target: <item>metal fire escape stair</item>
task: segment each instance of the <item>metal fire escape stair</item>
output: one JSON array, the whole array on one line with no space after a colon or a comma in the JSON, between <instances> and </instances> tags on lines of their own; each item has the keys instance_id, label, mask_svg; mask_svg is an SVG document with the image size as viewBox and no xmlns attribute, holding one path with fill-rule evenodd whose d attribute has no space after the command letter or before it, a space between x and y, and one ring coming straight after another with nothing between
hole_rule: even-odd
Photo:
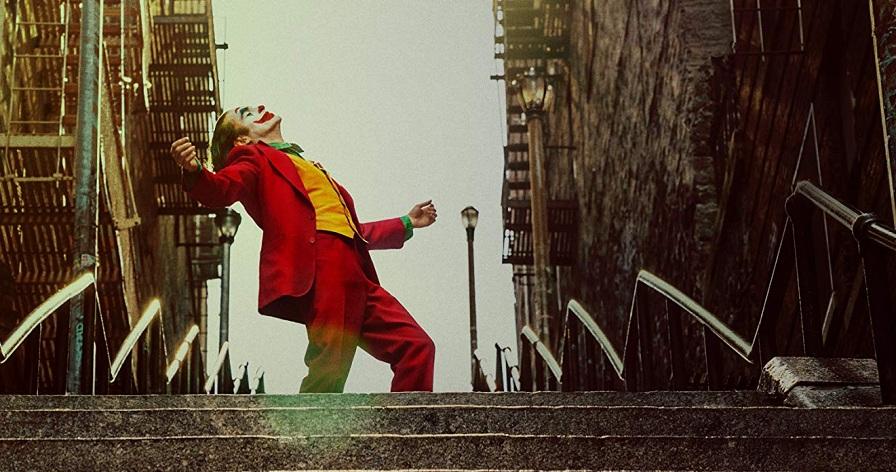
<instances>
[{"instance_id":1,"label":"metal fire escape stair","mask_svg":"<svg viewBox=\"0 0 896 472\"><path fill-rule=\"evenodd\" d=\"M80 17L79 3L71 0L28 2L17 0L9 3L11 13L9 96L4 112L0 142L0 261L14 277L14 292L10 294L9 317L13 324L73 278L74 154L78 84ZM133 205L133 191L126 168L121 176L111 177L113 170L120 171L121 158L102 164L99 206L97 283L102 315L112 336L128 329L128 314L122 291L121 256L117 231L140 222ZM57 389L64 367L56 353L64 351L67 340L66 325L54 317L42 324L34 335L40 339L40 390ZM123 143L123 112L107 114L110 104L101 108L100 126L106 149L104 156L120 156L123 146L111 147L113 142ZM118 18L119 4L107 1L105 33L117 37L123 26L108 18ZM130 218L122 218L114 210L122 205L109 199L109 190L121 190L113 198L130 199ZM100 87L114 78L100 76ZM120 104L120 97L112 96L108 103ZM108 181L126 182L111 189ZM101 74L110 72L108 62ZM102 49L107 55L110 48L105 44Z\"/></svg>"},{"instance_id":2,"label":"metal fire escape stair","mask_svg":"<svg viewBox=\"0 0 896 472\"><path fill-rule=\"evenodd\" d=\"M53 14L34 6L35 20L23 20L20 14L15 15L12 35L10 96L5 114L4 133L4 156L2 178L6 180L34 182L72 179L59 172L64 152L75 144L69 132L74 128L74 115L67 113L67 98L77 95L77 84L69 82L69 76L76 77L69 61L71 39L77 40L77 35L71 32L71 6L69 2L63 2L55 21L45 16ZM30 176L25 173L26 167L17 172L11 166L10 148L56 148L56 171L51 175ZM30 109L38 107L55 112L55 116L36 116ZM17 3L15 10L22 10Z\"/></svg>"},{"instance_id":3,"label":"metal fire escape stair","mask_svg":"<svg viewBox=\"0 0 896 472\"><path fill-rule=\"evenodd\" d=\"M531 66L543 66L545 61L565 59L568 48L568 18L571 6L568 0L496 0L494 6L496 14L495 58L503 61L504 73L497 76L509 82L519 73ZM527 127L523 114L523 110L514 98L512 93L508 93L506 111L508 140L504 148L504 179L502 193L504 224L503 262L521 266L533 265L533 245L531 213ZM574 199L548 197L548 226L551 248L550 265L572 265L577 237L577 203ZM556 158L549 153L548 160Z\"/></svg>"},{"instance_id":4,"label":"metal fire escape stair","mask_svg":"<svg viewBox=\"0 0 896 472\"><path fill-rule=\"evenodd\" d=\"M18 1L9 6L14 16L10 47L11 58L9 79L10 93L4 116L0 173L0 263L5 264L16 280L10 310L13 321L27 313L70 278L73 263L71 259L73 210L72 167L74 116L67 111L72 109L78 86L69 79L77 76L77 64L69 64L69 51L78 38L71 34L72 4L67 1L54 7L41 3L30 4ZM59 379L52 374L62 367L52 360L65 339L65 332L60 327L61 323L51 322L41 327L39 334L40 384L46 386Z\"/></svg>"},{"instance_id":5,"label":"metal fire escape stair","mask_svg":"<svg viewBox=\"0 0 896 472\"><path fill-rule=\"evenodd\" d=\"M504 218L504 239L503 262L518 265L533 265L533 249L528 152L527 129L520 116L521 112L515 113L508 112L509 143L504 148L504 181L502 193L502 203ZM569 199L548 199L548 225L551 248L551 265L572 265L577 235L577 201Z\"/></svg>"}]
</instances>

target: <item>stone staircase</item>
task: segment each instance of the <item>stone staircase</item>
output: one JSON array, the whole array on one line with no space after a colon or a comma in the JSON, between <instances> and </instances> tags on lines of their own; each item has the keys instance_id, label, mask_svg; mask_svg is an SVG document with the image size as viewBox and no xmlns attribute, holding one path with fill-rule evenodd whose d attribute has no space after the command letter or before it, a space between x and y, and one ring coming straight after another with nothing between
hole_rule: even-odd
<instances>
[{"instance_id":1,"label":"stone staircase","mask_svg":"<svg viewBox=\"0 0 896 472\"><path fill-rule=\"evenodd\" d=\"M519 469L776 470L789 469L892 470L896 463L896 407L793 408L781 405L780 397L756 392L591 392L575 393L545 392L537 393L329 394L246 396L0 396L0 461L3 470L121 470L398 469Z\"/></svg>"}]
</instances>

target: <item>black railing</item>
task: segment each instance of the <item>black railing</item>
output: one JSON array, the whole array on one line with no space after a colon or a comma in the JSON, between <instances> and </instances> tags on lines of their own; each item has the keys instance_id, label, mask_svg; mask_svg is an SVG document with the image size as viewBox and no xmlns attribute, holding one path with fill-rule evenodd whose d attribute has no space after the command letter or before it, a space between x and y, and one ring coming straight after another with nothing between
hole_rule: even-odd
<instances>
[{"instance_id":1,"label":"black railing","mask_svg":"<svg viewBox=\"0 0 896 472\"><path fill-rule=\"evenodd\" d=\"M787 201L787 218L755 335L750 343L698 303L656 275L643 270L638 274L628 319L624 350L621 356L595 320L574 300L568 304L562 348L563 390L592 390L604 387L609 380L607 364L626 390L681 389L687 379L685 356L680 320L674 316L675 306L703 326L707 386L711 389L723 387L721 348L722 343L749 364L763 364L778 353L775 330L794 267L796 271L802 349L803 355L818 356L822 354L824 319L819 308L814 255L811 248L812 234L811 211L819 210L842 226L850 229L857 242L862 260L868 311L879 373L882 399L885 404L896 404L896 319L892 297L893 289L888 283L887 256L896 251L896 230L883 224L873 215L855 211L809 182L801 181ZM654 364L654 324L645 287L663 298L669 370L665 385L662 379L664 375ZM535 378L533 388L555 389L551 382ZM533 346L542 346L531 330L524 334ZM527 353L523 353L524 387L531 378L526 375ZM548 364L546 356L542 355L543 364ZM595 357L594 346L601 350Z\"/></svg>"},{"instance_id":2,"label":"black railing","mask_svg":"<svg viewBox=\"0 0 896 472\"><path fill-rule=\"evenodd\" d=\"M496 352L495 385L495 391L515 392L520 390L520 377L518 364L515 359L511 364L513 357L510 347L501 347L497 342L495 345Z\"/></svg>"},{"instance_id":3,"label":"black railing","mask_svg":"<svg viewBox=\"0 0 896 472\"><path fill-rule=\"evenodd\" d=\"M215 383L218 379L225 365L230 362L229 355L229 342L225 341L221 346L216 361L209 374L204 385L204 391L207 393L231 393L233 390L233 386L232 382L225 385L218 385L217 392L213 392L215 389Z\"/></svg>"},{"instance_id":4,"label":"black railing","mask_svg":"<svg viewBox=\"0 0 896 472\"><path fill-rule=\"evenodd\" d=\"M494 379L484 371L483 363L478 351L474 351L473 356L473 360L475 364L475 371L476 373L472 383L473 391L480 392L492 392L496 391L496 387Z\"/></svg>"},{"instance_id":5,"label":"black railing","mask_svg":"<svg viewBox=\"0 0 896 472\"><path fill-rule=\"evenodd\" d=\"M249 366L247 361L238 367L236 376L234 379L233 393L238 394L251 394L251 389L249 383Z\"/></svg>"},{"instance_id":6,"label":"black railing","mask_svg":"<svg viewBox=\"0 0 896 472\"><path fill-rule=\"evenodd\" d=\"M522 341L520 375L520 390L528 391L545 390L556 390L560 386L562 371L560 365L547 347L540 339L537 333L528 326L523 326L520 335Z\"/></svg>"},{"instance_id":7,"label":"black railing","mask_svg":"<svg viewBox=\"0 0 896 472\"><path fill-rule=\"evenodd\" d=\"M199 327L194 323L188 330L166 370L167 393L200 393L201 386L204 381L204 375L201 351L196 340L199 333Z\"/></svg>"},{"instance_id":8,"label":"black railing","mask_svg":"<svg viewBox=\"0 0 896 472\"><path fill-rule=\"evenodd\" d=\"M149 304L141 316L125 338L110 365L109 378L109 383L122 382L123 391L127 393L162 393L165 383L163 378L166 368L166 358L163 325L161 317L161 305L158 299L154 299ZM141 352L137 359L137 375L133 376L131 355L137 345L142 340L140 347ZM124 372L119 381L119 375Z\"/></svg>"},{"instance_id":9,"label":"black railing","mask_svg":"<svg viewBox=\"0 0 896 472\"><path fill-rule=\"evenodd\" d=\"M255 388L253 392L255 394L262 394L266 393L265 388L265 384L264 380L265 374L265 370L261 367L257 367L254 377Z\"/></svg>"},{"instance_id":10,"label":"black railing","mask_svg":"<svg viewBox=\"0 0 896 472\"><path fill-rule=\"evenodd\" d=\"M167 363L167 357L160 301L153 299L126 336L118 350L113 354L106 341L104 328L100 337L92 333L85 340L85 347L91 355L85 355L83 371L91 374L85 377L82 394L139 393L201 393L205 378L204 365L196 341L199 329L196 325L191 326L171 361ZM24 377L17 372L11 372L11 377L21 378L21 385L3 387L5 392L30 394L45 393L38 388L38 377L41 324L77 295L87 291L87 299L96 299L95 280L93 273L84 273L43 302L24 318L0 344L0 365L21 354L20 347L25 347L25 361L23 366L11 366L17 368L24 367ZM90 310L87 326L103 325L97 302ZM66 371L55 371L56 384L63 385ZM94 337L102 349L93 354ZM64 351L57 346L56 356L64 355ZM46 393L63 393L60 387ZM137 350L136 362L132 357ZM56 323L65 323L64 318Z\"/></svg>"},{"instance_id":11,"label":"black railing","mask_svg":"<svg viewBox=\"0 0 896 472\"><path fill-rule=\"evenodd\" d=\"M84 293L85 307L85 325L86 341L90 341L90 355L85 357L85 366L82 370L90 381L84 383L84 393L92 393L93 389L92 348L97 306L96 279L92 271L80 274L70 283L59 290L29 313L0 344L0 364L4 364L15 356L20 346L25 346L22 383L14 386L3 386L2 392L35 394L40 392L39 363L41 344L40 333L42 324L62 307L68 305L73 298ZM57 374L55 393L64 393L65 373L60 370ZM63 355L60 351L68 347L65 342L57 342L57 357ZM57 320L57 333L65 334L64 330L60 328L68 319ZM64 366L64 362L57 362L57 368ZM12 376L19 376L16 371Z\"/></svg>"},{"instance_id":12,"label":"black railing","mask_svg":"<svg viewBox=\"0 0 896 472\"><path fill-rule=\"evenodd\" d=\"M808 251L798 244L798 238L804 241L812 241L811 214L813 210L819 210L852 233L857 245L862 264L867 307L871 324L871 331L878 368L882 399L885 404L896 404L896 306L893 299L894 288L888 277L888 264L896 250L896 230L884 224L874 214L857 212L806 180L795 185L794 193L787 201L787 213L794 222L794 238L797 249L796 257L800 310L805 346L810 355L817 355L822 347L824 319L819 305L814 259Z\"/></svg>"},{"instance_id":13,"label":"black railing","mask_svg":"<svg viewBox=\"0 0 896 472\"><path fill-rule=\"evenodd\" d=\"M568 302L561 358L563 373L563 390L600 390L613 381L607 378L607 364L628 392L651 389L679 389L683 387L682 379L686 377L684 352L679 320L675 317L668 302L674 304L703 326L707 354L705 359L710 388L717 388L715 378L721 361L714 345L721 341L748 363L753 363L754 345L748 342L701 305L661 278L643 269L637 276L627 329L625 346L621 355L591 315L575 299ZM647 298L646 289L658 294L666 301L664 313L669 347L669 361L668 384L662 385L657 381L659 369L653 363L654 354L653 349L654 334L649 327L654 325ZM598 359L593 355L595 345L599 348Z\"/></svg>"}]
</instances>

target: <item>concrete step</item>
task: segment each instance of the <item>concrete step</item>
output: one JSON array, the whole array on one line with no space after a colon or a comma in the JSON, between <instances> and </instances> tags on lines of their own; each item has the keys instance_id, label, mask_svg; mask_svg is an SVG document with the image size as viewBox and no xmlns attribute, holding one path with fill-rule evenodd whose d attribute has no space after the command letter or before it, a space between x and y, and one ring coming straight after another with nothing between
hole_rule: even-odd
<instances>
[{"instance_id":1,"label":"concrete step","mask_svg":"<svg viewBox=\"0 0 896 472\"><path fill-rule=\"evenodd\" d=\"M503 434L499 435L415 436L359 435L348 437L187 437L142 439L122 438L102 440L0 440L0 460L9 470L249 470L272 469L449 469L460 470L507 469L750 470L890 470L896 459L896 440L889 438L809 438L673 437L663 436L632 438L597 436L534 436Z\"/></svg>"},{"instance_id":2,"label":"concrete step","mask_svg":"<svg viewBox=\"0 0 896 472\"><path fill-rule=\"evenodd\" d=\"M281 395L157 395L125 396L69 396L55 395L41 396L19 395L0 395L0 410L23 409L57 409L62 408L101 409L200 408L306 407L432 405L538 405L545 406L556 405L575 406L588 405L611 406L772 406L781 405L781 399L775 395L751 391L701 391L645 392L633 393L610 391L590 392L552 392L478 393L462 392L438 393L311 394Z\"/></svg>"},{"instance_id":3,"label":"concrete step","mask_svg":"<svg viewBox=\"0 0 896 472\"><path fill-rule=\"evenodd\" d=\"M896 459L896 407L793 408L779 405L780 397L752 392L595 392L573 393L544 392L503 394L448 393L275 395L249 396L0 396L0 462L5 470L118 470L399 469L540 469L759 470L803 469L888 470Z\"/></svg>"},{"instance_id":4,"label":"concrete step","mask_svg":"<svg viewBox=\"0 0 896 472\"><path fill-rule=\"evenodd\" d=\"M660 435L677 436L813 437L896 437L896 408L843 408L801 409L785 407L752 407L584 406L395 405L391 406L277 407L237 408L71 409L37 409L0 411L0 439L65 438L129 438L199 436L303 436L371 434L410 435L474 435L511 433L519 435L585 435L635 437Z\"/></svg>"}]
</instances>

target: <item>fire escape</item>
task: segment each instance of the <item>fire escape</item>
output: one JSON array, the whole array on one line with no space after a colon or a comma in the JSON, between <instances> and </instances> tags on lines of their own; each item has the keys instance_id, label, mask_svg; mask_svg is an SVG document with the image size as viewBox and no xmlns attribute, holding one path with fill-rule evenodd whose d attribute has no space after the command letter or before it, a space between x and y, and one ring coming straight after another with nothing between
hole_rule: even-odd
<instances>
[{"instance_id":1,"label":"fire escape","mask_svg":"<svg viewBox=\"0 0 896 472\"><path fill-rule=\"evenodd\" d=\"M13 293L7 295L11 302L11 314L3 317L6 323L14 323L74 277L72 260L74 203L73 194L73 161L75 116L78 88L78 45L80 22L78 1L34 2L15 1L7 16L10 70L2 139L2 173L0 181L0 245L3 249L2 263L14 280ZM126 102L140 103L142 74L142 49L147 40L140 13L134 2L109 2L105 4L102 54L104 66L100 83L102 99L105 103L101 110L101 161L99 207L97 293L110 343L117 344L129 330L128 302L136 302L136 293L130 293L124 280L121 261L130 258L120 236L139 223L129 171L125 157L125 124ZM31 354L40 357L39 387L52 390L64 376L64 351L68 335L65 317L51 317L32 338L41 340L39 347L33 345Z\"/></svg>"},{"instance_id":2,"label":"fire escape","mask_svg":"<svg viewBox=\"0 0 896 472\"><path fill-rule=\"evenodd\" d=\"M496 77L509 81L531 67L547 69L549 62L567 60L569 12L569 0L540 1L530 0L496 0L494 7L496 20L496 59L503 60L504 74ZM529 266L533 265L533 249L527 130L524 112L512 92L508 90L506 97L507 143L504 148L504 179L502 193L504 228L503 262L517 266ZM561 266L571 265L574 255L577 230L577 202L573 199L552 196L548 199L548 226L550 233L550 261L552 265ZM549 162L570 149L566 146L552 145L549 136L545 148ZM515 273L526 274L527 268L517 267Z\"/></svg>"},{"instance_id":3,"label":"fire escape","mask_svg":"<svg viewBox=\"0 0 896 472\"><path fill-rule=\"evenodd\" d=\"M210 132L220 111L220 91L218 85L215 38L210 0L163 0L153 4L153 41L149 74L152 90L148 145L153 177L153 189L159 215L172 215L175 243L185 251L193 312L201 314L199 339L204 359L207 333L206 307L207 291L206 280L219 278L218 268L221 256L212 210L198 206L181 188L181 171L168 155L171 142L187 135L196 147L199 158L207 162Z\"/></svg>"},{"instance_id":4,"label":"fire escape","mask_svg":"<svg viewBox=\"0 0 896 472\"><path fill-rule=\"evenodd\" d=\"M502 197L504 236L502 261L513 266L513 279L516 302L516 327L519 334L527 325L537 326L537 286L535 278L535 243L531 197L528 127L523 107L509 83L532 67L546 75L555 90L568 79L556 73L558 64L563 64L568 58L570 4L569 0L495 0L495 57L503 66L503 73L492 78L505 81L505 91L507 140L504 149L504 174ZM573 147L557 142L559 133L552 133L553 120L549 109L544 115L544 138L543 147L547 179L546 194L548 243L549 248L548 265L554 273L558 267L573 265L578 229L578 208L573 185L558 185L557 174L568 173L559 162L571 163ZM543 334L549 338L556 327ZM553 289L554 283L547 285Z\"/></svg>"},{"instance_id":5,"label":"fire escape","mask_svg":"<svg viewBox=\"0 0 896 472\"><path fill-rule=\"evenodd\" d=\"M164 314L158 334L146 335L146 346L130 357L137 366L149 355L165 360L195 319L205 315L205 280L217 277L217 239L212 221L178 189L175 169L162 159L174 135L180 135L179 120L183 116L193 139L207 135L218 105L218 97L212 17L208 0L167 1L105 0L102 12L99 130L97 267L95 273L97 310L97 365L107 364L132 329L136 329L140 315L152 297L161 297ZM0 255L0 337L9 334L26 315L74 279L74 155L79 61L80 3L72 0L6 1L2 62L9 72L0 79L0 91L10 91L0 101ZM67 310L63 309L41 322L0 372L0 382L33 378L29 392L61 392L65 380L68 333ZM188 270L166 267L171 261L155 260L154 250L174 238L186 251ZM166 279L188 278L192 290L184 291ZM178 300L187 297L192 313L177 310ZM162 215L176 215L173 223Z\"/></svg>"}]
</instances>

